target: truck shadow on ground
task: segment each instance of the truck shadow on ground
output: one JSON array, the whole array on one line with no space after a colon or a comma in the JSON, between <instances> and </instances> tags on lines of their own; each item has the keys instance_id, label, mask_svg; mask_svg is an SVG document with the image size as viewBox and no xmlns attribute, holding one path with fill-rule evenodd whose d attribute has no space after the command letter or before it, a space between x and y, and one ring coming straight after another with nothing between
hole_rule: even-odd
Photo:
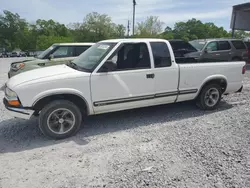
<instances>
[{"instance_id":1,"label":"truck shadow on ground","mask_svg":"<svg viewBox=\"0 0 250 188\"><path fill-rule=\"evenodd\" d=\"M35 118L31 120L11 119L0 122L0 153L18 152L31 149L40 148L61 143L73 141L79 145L83 145L88 144L88 137L124 130L131 129L142 126L146 126L159 123L164 123L201 116L226 110L231 108L234 106L222 101L218 109L213 111L204 111L200 110L191 102L187 102L149 107L105 114L88 117L85 122L83 127L77 135L63 140L52 140L42 135L38 127L38 122ZM167 124L159 124L159 126L167 126Z\"/></svg>"}]
</instances>

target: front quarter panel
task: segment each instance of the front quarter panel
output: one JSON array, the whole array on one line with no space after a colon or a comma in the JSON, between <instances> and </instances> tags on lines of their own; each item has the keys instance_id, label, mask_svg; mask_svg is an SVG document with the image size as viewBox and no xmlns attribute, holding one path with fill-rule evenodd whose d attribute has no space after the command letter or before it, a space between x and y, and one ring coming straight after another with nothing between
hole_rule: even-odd
<instances>
[{"instance_id":1,"label":"front quarter panel","mask_svg":"<svg viewBox=\"0 0 250 188\"><path fill-rule=\"evenodd\" d=\"M84 77L67 78L55 79L57 80L46 81L34 84L21 85L17 86L14 90L17 94L21 102L24 107L31 107L37 102L41 99L48 96L60 94L74 94L79 96L83 98L87 104L89 110L89 114L93 114L93 110L91 104L91 98L89 82L89 76L82 76Z\"/></svg>"}]
</instances>

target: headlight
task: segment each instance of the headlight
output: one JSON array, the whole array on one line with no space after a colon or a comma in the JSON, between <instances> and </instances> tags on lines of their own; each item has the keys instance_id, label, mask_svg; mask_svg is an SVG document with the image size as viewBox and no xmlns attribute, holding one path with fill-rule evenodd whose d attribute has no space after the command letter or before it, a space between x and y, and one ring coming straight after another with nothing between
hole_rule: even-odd
<instances>
[{"instance_id":1,"label":"headlight","mask_svg":"<svg viewBox=\"0 0 250 188\"><path fill-rule=\"evenodd\" d=\"M13 91L7 87L5 89L5 94L7 98L17 98L17 94Z\"/></svg>"},{"instance_id":2,"label":"headlight","mask_svg":"<svg viewBox=\"0 0 250 188\"><path fill-rule=\"evenodd\" d=\"M15 63L11 64L11 69L15 71L16 71L24 67L26 65L23 63Z\"/></svg>"}]
</instances>

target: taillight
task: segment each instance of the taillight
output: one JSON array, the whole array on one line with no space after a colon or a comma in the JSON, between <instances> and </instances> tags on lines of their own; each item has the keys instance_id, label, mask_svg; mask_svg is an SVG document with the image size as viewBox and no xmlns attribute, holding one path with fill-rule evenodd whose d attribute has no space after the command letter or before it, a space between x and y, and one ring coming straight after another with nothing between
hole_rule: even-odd
<instances>
[{"instance_id":1,"label":"taillight","mask_svg":"<svg viewBox=\"0 0 250 188\"><path fill-rule=\"evenodd\" d=\"M242 69L242 74L245 74L246 70L246 65L244 65Z\"/></svg>"}]
</instances>

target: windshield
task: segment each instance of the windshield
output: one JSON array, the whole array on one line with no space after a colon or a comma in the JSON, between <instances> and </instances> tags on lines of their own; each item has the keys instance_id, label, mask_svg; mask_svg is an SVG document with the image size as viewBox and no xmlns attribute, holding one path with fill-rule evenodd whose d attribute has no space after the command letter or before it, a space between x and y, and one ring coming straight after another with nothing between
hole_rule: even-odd
<instances>
[{"instance_id":1,"label":"windshield","mask_svg":"<svg viewBox=\"0 0 250 188\"><path fill-rule=\"evenodd\" d=\"M101 42L103 43L98 43L94 45L88 49L74 60L72 62L81 68L85 69L90 71L97 67L98 65L103 59L113 48L116 44L117 43L105 43Z\"/></svg>"},{"instance_id":2,"label":"windshield","mask_svg":"<svg viewBox=\"0 0 250 188\"><path fill-rule=\"evenodd\" d=\"M48 54L57 46L55 45L53 45L51 46L36 57L39 59L44 59L47 55Z\"/></svg>"},{"instance_id":3,"label":"windshield","mask_svg":"<svg viewBox=\"0 0 250 188\"><path fill-rule=\"evenodd\" d=\"M188 42L182 41L169 41L174 51L182 50L185 49L187 51L193 52L197 51L196 48L195 48L190 44Z\"/></svg>"},{"instance_id":4,"label":"windshield","mask_svg":"<svg viewBox=\"0 0 250 188\"><path fill-rule=\"evenodd\" d=\"M204 47L206 43L205 41L193 40L195 41L192 41L188 42L198 50L202 50Z\"/></svg>"}]
</instances>

